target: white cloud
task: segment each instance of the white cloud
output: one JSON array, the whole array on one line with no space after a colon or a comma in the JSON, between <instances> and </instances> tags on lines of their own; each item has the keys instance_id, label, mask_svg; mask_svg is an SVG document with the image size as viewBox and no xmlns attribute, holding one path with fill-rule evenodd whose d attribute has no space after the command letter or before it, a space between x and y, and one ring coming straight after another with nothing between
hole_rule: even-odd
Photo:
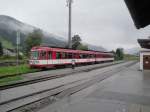
<instances>
[{"instance_id":1,"label":"white cloud","mask_svg":"<svg viewBox=\"0 0 150 112\"><path fill-rule=\"evenodd\" d=\"M138 46L137 42L137 38L144 38L149 35L149 27L140 30L136 30L134 26L133 22L125 5L124 0L74 0L73 7L73 34L80 34L83 40L88 43L97 45L101 45L105 47L105 48L112 49L119 47L123 47L130 48ZM66 6L66 0L0 0L0 14L8 15L27 23L43 29L49 32L67 37L67 30L68 10Z\"/></svg>"}]
</instances>

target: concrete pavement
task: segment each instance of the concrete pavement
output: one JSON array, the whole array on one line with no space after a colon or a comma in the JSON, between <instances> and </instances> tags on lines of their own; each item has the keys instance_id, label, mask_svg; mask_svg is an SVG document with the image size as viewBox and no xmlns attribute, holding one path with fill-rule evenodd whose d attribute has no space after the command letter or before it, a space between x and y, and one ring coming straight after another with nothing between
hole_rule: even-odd
<instances>
[{"instance_id":1,"label":"concrete pavement","mask_svg":"<svg viewBox=\"0 0 150 112\"><path fill-rule=\"evenodd\" d=\"M40 112L150 112L150 72L148 71L139 71L139 63L135 65L130 67L126 67L123 71L117 73L111 77L108 78L103 81L92 86L80 92L67 97L59 101L52 105L50 105L45 108L40 110Z\"/></svg>"}]
</instances>

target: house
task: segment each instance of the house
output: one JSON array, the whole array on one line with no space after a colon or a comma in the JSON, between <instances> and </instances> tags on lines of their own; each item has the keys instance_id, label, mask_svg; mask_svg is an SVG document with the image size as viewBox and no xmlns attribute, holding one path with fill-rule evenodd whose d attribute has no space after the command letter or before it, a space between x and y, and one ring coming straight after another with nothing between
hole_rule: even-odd
<instances>
[{"instance_id":1,"label":"house","mask_svg":"<svg viewBox=\"0 0 150 112\"><path fill-rule=\"evenodd\" d=\"M10 49L5 49L4 47L3 52L4 54L2 55L9 56L16 56L16 52L15 51Z\"/></svg>"}]
</instances>

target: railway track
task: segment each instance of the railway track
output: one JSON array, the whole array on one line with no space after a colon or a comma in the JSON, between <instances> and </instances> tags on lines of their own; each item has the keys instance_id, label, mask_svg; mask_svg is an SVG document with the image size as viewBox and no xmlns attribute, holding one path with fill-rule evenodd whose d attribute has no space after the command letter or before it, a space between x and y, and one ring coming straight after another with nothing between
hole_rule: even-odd
<instances>
[{"instance_id":1,"label":"railway track","mask_svg":"<svg viewBox=\"0 0 150 112\"><path fill-rule=\"evenodd\" d=\"M75 93L88 87L109 77L123 70L125 66L126 67L129 67L136 63L137 62L131 62L129 63L124 64L121 66L117 67L117 68L106 71L91 77L83 78L80 80L78 80L58 86L54 88L48 89L41 91L36 92L31 94L26 95L13 99L3 102L0 103L0 110L4 110L1 112L30 112L31 110L33 111L42 108L42 107L50 104L65 97Z\"/></svg>"},{"instance_id":2,"label":"railway track","mask_svg":"<svg viewBox=\"0 0 150 112\"><path fill-rule=\"evenodd\" d=\"M11 66L16 66L17 65L17 62L15 61L4 61L0 62L0 67ZM19 61L18 63L20 64L24 64L28 62L26 61Z\"/></svg>"},{"instance_id":3,"label":"railway track","mask_svg":"<svg viewBox=\"0 0 150 112\"><path fill-rule=\"evenodd\" d=\"M87 72L101 68L110 66L122 63L125 61L121 61L119 62L109 63L104 65L90 68L86 69L78 70L80 71L76 70L69 73L64 73L56 75L58 74L55 74L51 76L38 77L34 79L22 81L19 81L15 83L6 85L0 86L0 91L3 90L17 87L22 86L28 85L36 83L45 81L49 80L63 77L77 73L83 72ZM17 76L18 74L15 75L7 76L0 78L0 79L4 78L13 77Z\"/></svg>"}]
</instances>

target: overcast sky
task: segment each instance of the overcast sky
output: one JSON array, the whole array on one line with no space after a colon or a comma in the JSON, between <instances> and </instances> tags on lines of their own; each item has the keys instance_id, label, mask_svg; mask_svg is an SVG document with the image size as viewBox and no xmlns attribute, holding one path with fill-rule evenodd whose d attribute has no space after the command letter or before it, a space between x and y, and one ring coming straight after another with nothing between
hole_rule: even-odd
<instances>
[{"instance_id":1,"label":"overcast sky","mask_svg":"<svg viewBox=\"0 0 150 112\"><path fill-rule=\"evenodd\" d=\"M73 30L72 34L79 34L84 42L96 45L99 45L104 47L110 50L118 47L129 48L137 47L138 46L137 42L137 38L145 38L149 35L149 31L150 27L147 27L143 29L138 30L136 29L127 9L126 4L125 6L124 0L74 0L73 5L73 13L72 30ZM0 14L2 15L6 15L11 16L21 21L32 25L40 28L50 33L56 34L61 36L67 39L67 33L68 27L67 23L68 19L68 9L66 6L66 0L0 0Z\"/></svg>"}]
</instances>

